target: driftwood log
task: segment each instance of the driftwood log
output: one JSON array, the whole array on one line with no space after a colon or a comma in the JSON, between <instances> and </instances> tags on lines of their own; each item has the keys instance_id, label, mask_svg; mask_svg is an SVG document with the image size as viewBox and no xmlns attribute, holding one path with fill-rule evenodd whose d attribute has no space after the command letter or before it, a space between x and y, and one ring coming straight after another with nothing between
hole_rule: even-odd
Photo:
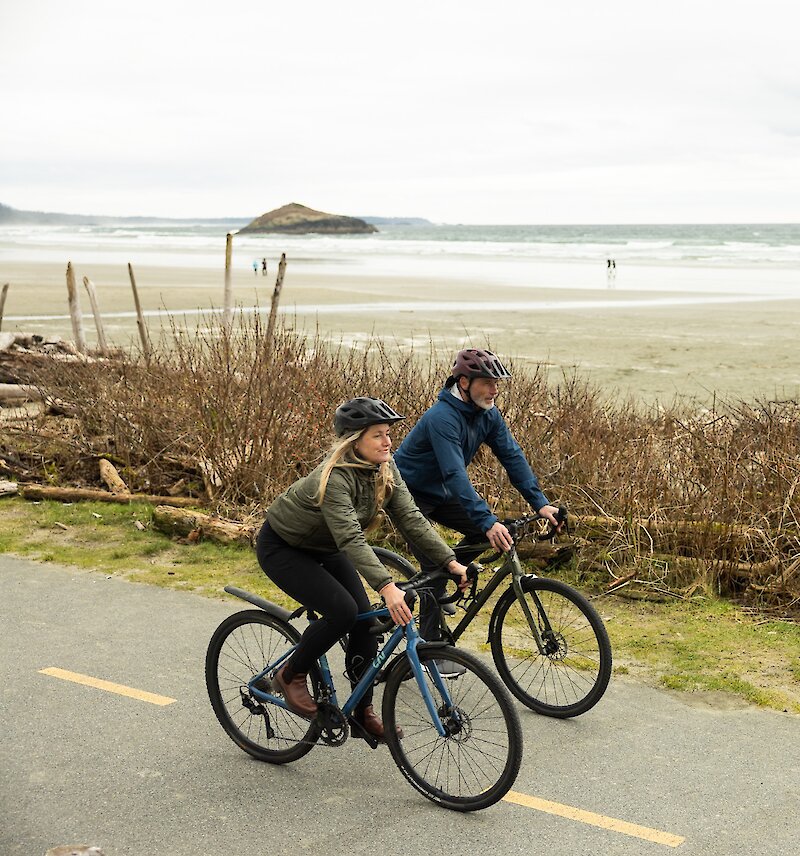
<instances>
[{"instance_id":1,"label":"driftwood log","mask_svg":"<svg viewBox=\"0 0 800 856\"><path fill-rule=\"evenodd\" d=\"M603 517L583 516L570 519L575 535L596 544L608 544L621 539L641 554L660 553L695 559L710 558L733 562L759 562L768 560L774 552L776 543L784 551L798 545L797 531L719 522L707 519L699 520L674 520L618 519Z\"/></svg>"},{"instance_id":2,"label":"driftwood log","mask_svg":"<svg viewBox=\"0 0 800 856\"><path fill-rule=\"evenodd\" d=\"M20 494L27 500L52 500L65 502L86 501L94 501L120 503L143 502L156 505L170 505L184 508L202 505L202 500L195 498L162 496L154 495L125 493L115 494L107 491L82 488L67 488L37 485L25 485L20 488Z\"/></svg>"},{"instance_id":3,"label":"driftwood log","mask_svg":"<svg viewBox=\"0 0 800 856\"><path fill-rule=\"evenodd\" d=\"M232 327L233 315L233 293L231 276L232 260L232 252L233 238L231 233L227 233L226 238L225 265L223 303L223 324L226 335L230 335Z\"/></svg>"},{"instance_id":4,"label":"driftwood log","mask_svg":"<svg viewBox=\"0 0 800 856\"><path fill-rule=\"evenodd\" d=\"M180 535L195 540L206 539L225 544L239 544L251 546L257 530L256 527L214 517L200 512L187 511L165 505L155 507L153 514L153 524L156 529L170 535Z\"/></svg>"},{"instance_id":5,"label":"driftwood log","mask_svg":"<svg viewBox=\"0 0 800 856\"><path fill-rule=\"evenodd\" d=\"M128 262L128 269L134 300L135 308L137 316L137 325L145 359L149 365L151 353L151 345L149 335L142 310L132 264Z\"/></svg>"},{"instance_id":6,"label":"driftwood log","mask_svg":"<svg viewBox=\"0 0 800 856\"><path fill-rule=\"evenodd\" d=\"M108 357L110 353L105 335L102 319L99 308L95 287L92 281L84 275L83 282L89 296L90 302L94 317L98 340L98 345L101 352L104 357Z\"/></svg>"},{"instance_id":7,"label":"driftwood log","mask_svg":"<svg viewBox=\"0 0 800 856\"><path fill-rule=\"evenodd\" d=\"M266 339L267 345L271 343L277 318L278 308L286 267L286 254L282 253L279 263L275 286L272 297L267 329L266 334Z\"/></svg>"},{"instance_id":8,"label":"driftwood log","mask_svg":"<svg viewBox=\"0 0 800 856\"><path fill-rule=\"evenodd\" d=\"M37 387L27 384L18 384L0 383L0 402L40 401L44 398Z\"/></svg>"},{"instance_id":9,"label":"driftwood log","mask_svg":"<svg viewBox=\"0 0 800 856\"><path fill-rule=\"evenodd\" d=\"M70 314L75 341L76 346L79 353L86 354L88 350L84 332L82 314L80 304L79 293L76 284L74 270L71 261L67 265L66 279L67 281L68 301Z\"/></svg>"},{"instance_id":10,"label":"driftwood log","mask_svg":"<svg viewBox=\"0 0 800 856\"><path fill-rule=\"evenodd\" d=\"M764 534L775 536L774 530L737 524L717 522L709 519L697 520L651 520L644 518L615 518L585 515L577 517L569 516L570 524L588 537L609 535L618 531L638 529L647 532L652 538L679 535L690 535L695 536L708 534L714 537L740 539L757 537Z\"/></svg>"},{"instance_id":11,"label":"driftwood log","mask_svg":"<svg viewBox=\"0 0 800 856\"><path fill-rule=\"evenodd\" d=\"M112 463L105 459L99 459L99 465L100 477L112 493L117 495L130 494L130 490Z\"/></svg>"},{"instance_id":12,"label":"driftwood log","mask_svg":"<svg viewBox=\"0 0 800 856\"><path fill-rule=\"evenodd\" d=\"M0 497L5 496L16 495L18 491L18 487L17 483L5 480L0 480Z\"/></svg>"},{"instance_id":13,"label":"driftwood log","mask_svg":"<svg viewBox=\"0 0 800 856\"><path fill-rule=\"evenodd\" d=\"M10 284L5 282L0 291L0 331L2 328L2 326L4 311L5 304Z\"/></svg>"}]
</instances>

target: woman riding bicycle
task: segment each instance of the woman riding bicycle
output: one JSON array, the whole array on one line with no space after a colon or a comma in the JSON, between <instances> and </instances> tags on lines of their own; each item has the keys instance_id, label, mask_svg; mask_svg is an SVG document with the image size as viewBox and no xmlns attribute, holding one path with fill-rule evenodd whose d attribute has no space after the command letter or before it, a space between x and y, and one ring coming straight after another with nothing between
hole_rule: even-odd
<instances>
[{"instance_id":1,"label":"woman riding bicycle","mask_svg":"<svg viewBox=\"0 0 800 856\"><path fill-rule=\"evenodd\" d=\"M382 597L395 623L406 625L412 616L403 594L367 543L364 532L383 509L407 541L436 565L459 577L459 588L467 587L466 569L417 508L392 459L390 425L404 419L382 400L361 396L339 406L334 417L335 442L323 462L308 475L295 482L271 504L257 541L257 558L266 575L287 594L320 616L307 627L295 652L274 677L274 686L282 693L288 706L297 714L309 718L316 716L318 706L308 691L306 677L313 663L347 633L346 672L354 686L363 668L377 654L377 637L369 633L369 622L355 622L356 614L369 611L370 604L357 573ZM353 715L367 732L380 740L384 738L384 725L372 707L370 690Z\"/></svg>"}]
</instances>

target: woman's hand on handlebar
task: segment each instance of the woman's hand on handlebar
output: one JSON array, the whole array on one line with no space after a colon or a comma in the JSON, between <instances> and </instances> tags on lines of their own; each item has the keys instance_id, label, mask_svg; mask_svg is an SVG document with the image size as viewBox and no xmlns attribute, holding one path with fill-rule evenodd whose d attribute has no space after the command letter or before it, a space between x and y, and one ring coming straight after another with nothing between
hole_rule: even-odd
<instances>
[{"instance_id":1,"label":"woman's hand on handlebar","mask_svg":"<svg viewBox=\"0 0 800 856\"><path fill-rule=\"evenodd\" d=\"M383 587L379 592L389 610L391 618L397 624L404 626L411 620L412 614L405 600L405 593L398 588L392 581Z\"/></svg>"},{"instance_id":2,"label":"woman's hand on handlebar","mask_svg":"<svg viewBox=\"0 0 800 856\"><path fill-rule=\"evenodd\" d=\"M491 528L486 531L486 535L487 539L493 548L499 552L508 552L513 546L513 539L510 532L504 524L497 520Z\"/></svg>"},{"instance_id":3,"label":"woman's hand on handlebar","mask_svg":"<svg viewBox=\"0 0 800 856\"><path fill-rule=\"evenodd\" d=\"M457 585L459 590L463 592L469 587L470 583L467 576L467 567L456 560L452 560L448 565L448 571L453 577L457 579Z\"/></svg>"}]
</instances>

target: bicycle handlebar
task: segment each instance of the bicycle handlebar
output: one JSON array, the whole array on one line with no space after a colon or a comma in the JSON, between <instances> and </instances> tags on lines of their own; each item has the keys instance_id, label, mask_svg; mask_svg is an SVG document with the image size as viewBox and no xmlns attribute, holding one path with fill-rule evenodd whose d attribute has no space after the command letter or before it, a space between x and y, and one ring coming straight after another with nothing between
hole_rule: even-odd
<instances>
[{"instance_id":1,"label":"bicycle handlebar","mask_svg":"<svg viewBox=\"0 0 800 856\"><path fill-rule=\"evenodd\" d=\"M516 541L527 533L527 529L530 524L544 519L538 514L524 516L520 518L504 520L503 523ZM564 528L568 528L568 512L565 506L559 506L558 510L555 516L557 523L555 527L549 520L546 532L536 535L536 539L540 541L547 540L552 540L555 536L559 528L563 523Z\"/></svg>"},{"instance_id":2,"label":"bicycle handlebar","mask_svg":"<svg viewBox=\"0 0 800 856\"><path fill-rule=\"evenodd\" d=\"M406 592L405 599L408 606L412 609L417 598L417 590L425 588L438 581L445 580L452 581L456 578L445 569L437 569L433 571L420 571L409 580L396 583L398 588ZM369 632L373 635L380 635L389 631L396 625L390 617L384 621L373 626ZM467 578L474 584L482 567L471 561L467 567ZM452 595L437 599L439 604L453 603L464 597L463 592L458 590Z\"/></svg>"},{"instance_id":3,"label":"bicycle handlebar","mask_svg":"<svg viewBox=\"0 0 800 856\"><path fill-rule=\"evenodd\" d=\"M500 521L509 531L515 544L528 533L528 528L531 524L536 523L544 519L538 513L515 518L510 518ZM473 544L470 543L456 546L455 550L457 557L460 550L474 553L477 549L483 554L494 548L487 540L486 542ZM565 507L559 506L556 516L559 526L563 526L568 533L568 513ZM554 527L552 523L548 523L547 532L534 536L539 540L552 540L558 531L558 527ZM501 551L497 551L488 557L484 557L484 562L494 562L505 554Z\"/></svg>"}]
</instances>

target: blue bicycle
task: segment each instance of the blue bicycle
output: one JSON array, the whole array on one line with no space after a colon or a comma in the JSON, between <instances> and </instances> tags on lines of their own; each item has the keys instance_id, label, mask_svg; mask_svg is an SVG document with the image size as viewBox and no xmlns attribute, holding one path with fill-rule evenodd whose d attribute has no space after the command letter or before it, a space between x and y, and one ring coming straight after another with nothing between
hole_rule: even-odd
<instances>
[{"instance_id":1,"label":"blue bicycle","mask_svg":"<svg viewBox=\"0 0 800 856\"><path fill-rule=\"evenodd\" d=\"M352 719L352 713L370 685L385 682L382 705L387 745L395 763L412 786L427 798L451 810L470 811L486 808L501 799L514 784L522 760L522 734L518 715L505 687L479 659L444 642L425 642L420 638L414 618L404 627L394 625L385 606L359 615L357 620L373 622L376 635L391 633L344 703L340 706L327 657L323 655L308 676L309 690L320 708L313 721L292 713L271 679L294 650L301 636L290 621L307 611L302 608L292 613L256 595L229 586L224 590L260 608L238 612L225 619L212 635L206 658L206 682L212 706L223 729L241 749L260 760L279 765L300 759L316 745L340 746L352 735L363 738L374 749L379 743ZM427 591L440 572L415 577L402 585L410 606ZM436 660L446 659L464 666L464 672L454 678L442 678Z\"/></svg>"}]
</instances>

